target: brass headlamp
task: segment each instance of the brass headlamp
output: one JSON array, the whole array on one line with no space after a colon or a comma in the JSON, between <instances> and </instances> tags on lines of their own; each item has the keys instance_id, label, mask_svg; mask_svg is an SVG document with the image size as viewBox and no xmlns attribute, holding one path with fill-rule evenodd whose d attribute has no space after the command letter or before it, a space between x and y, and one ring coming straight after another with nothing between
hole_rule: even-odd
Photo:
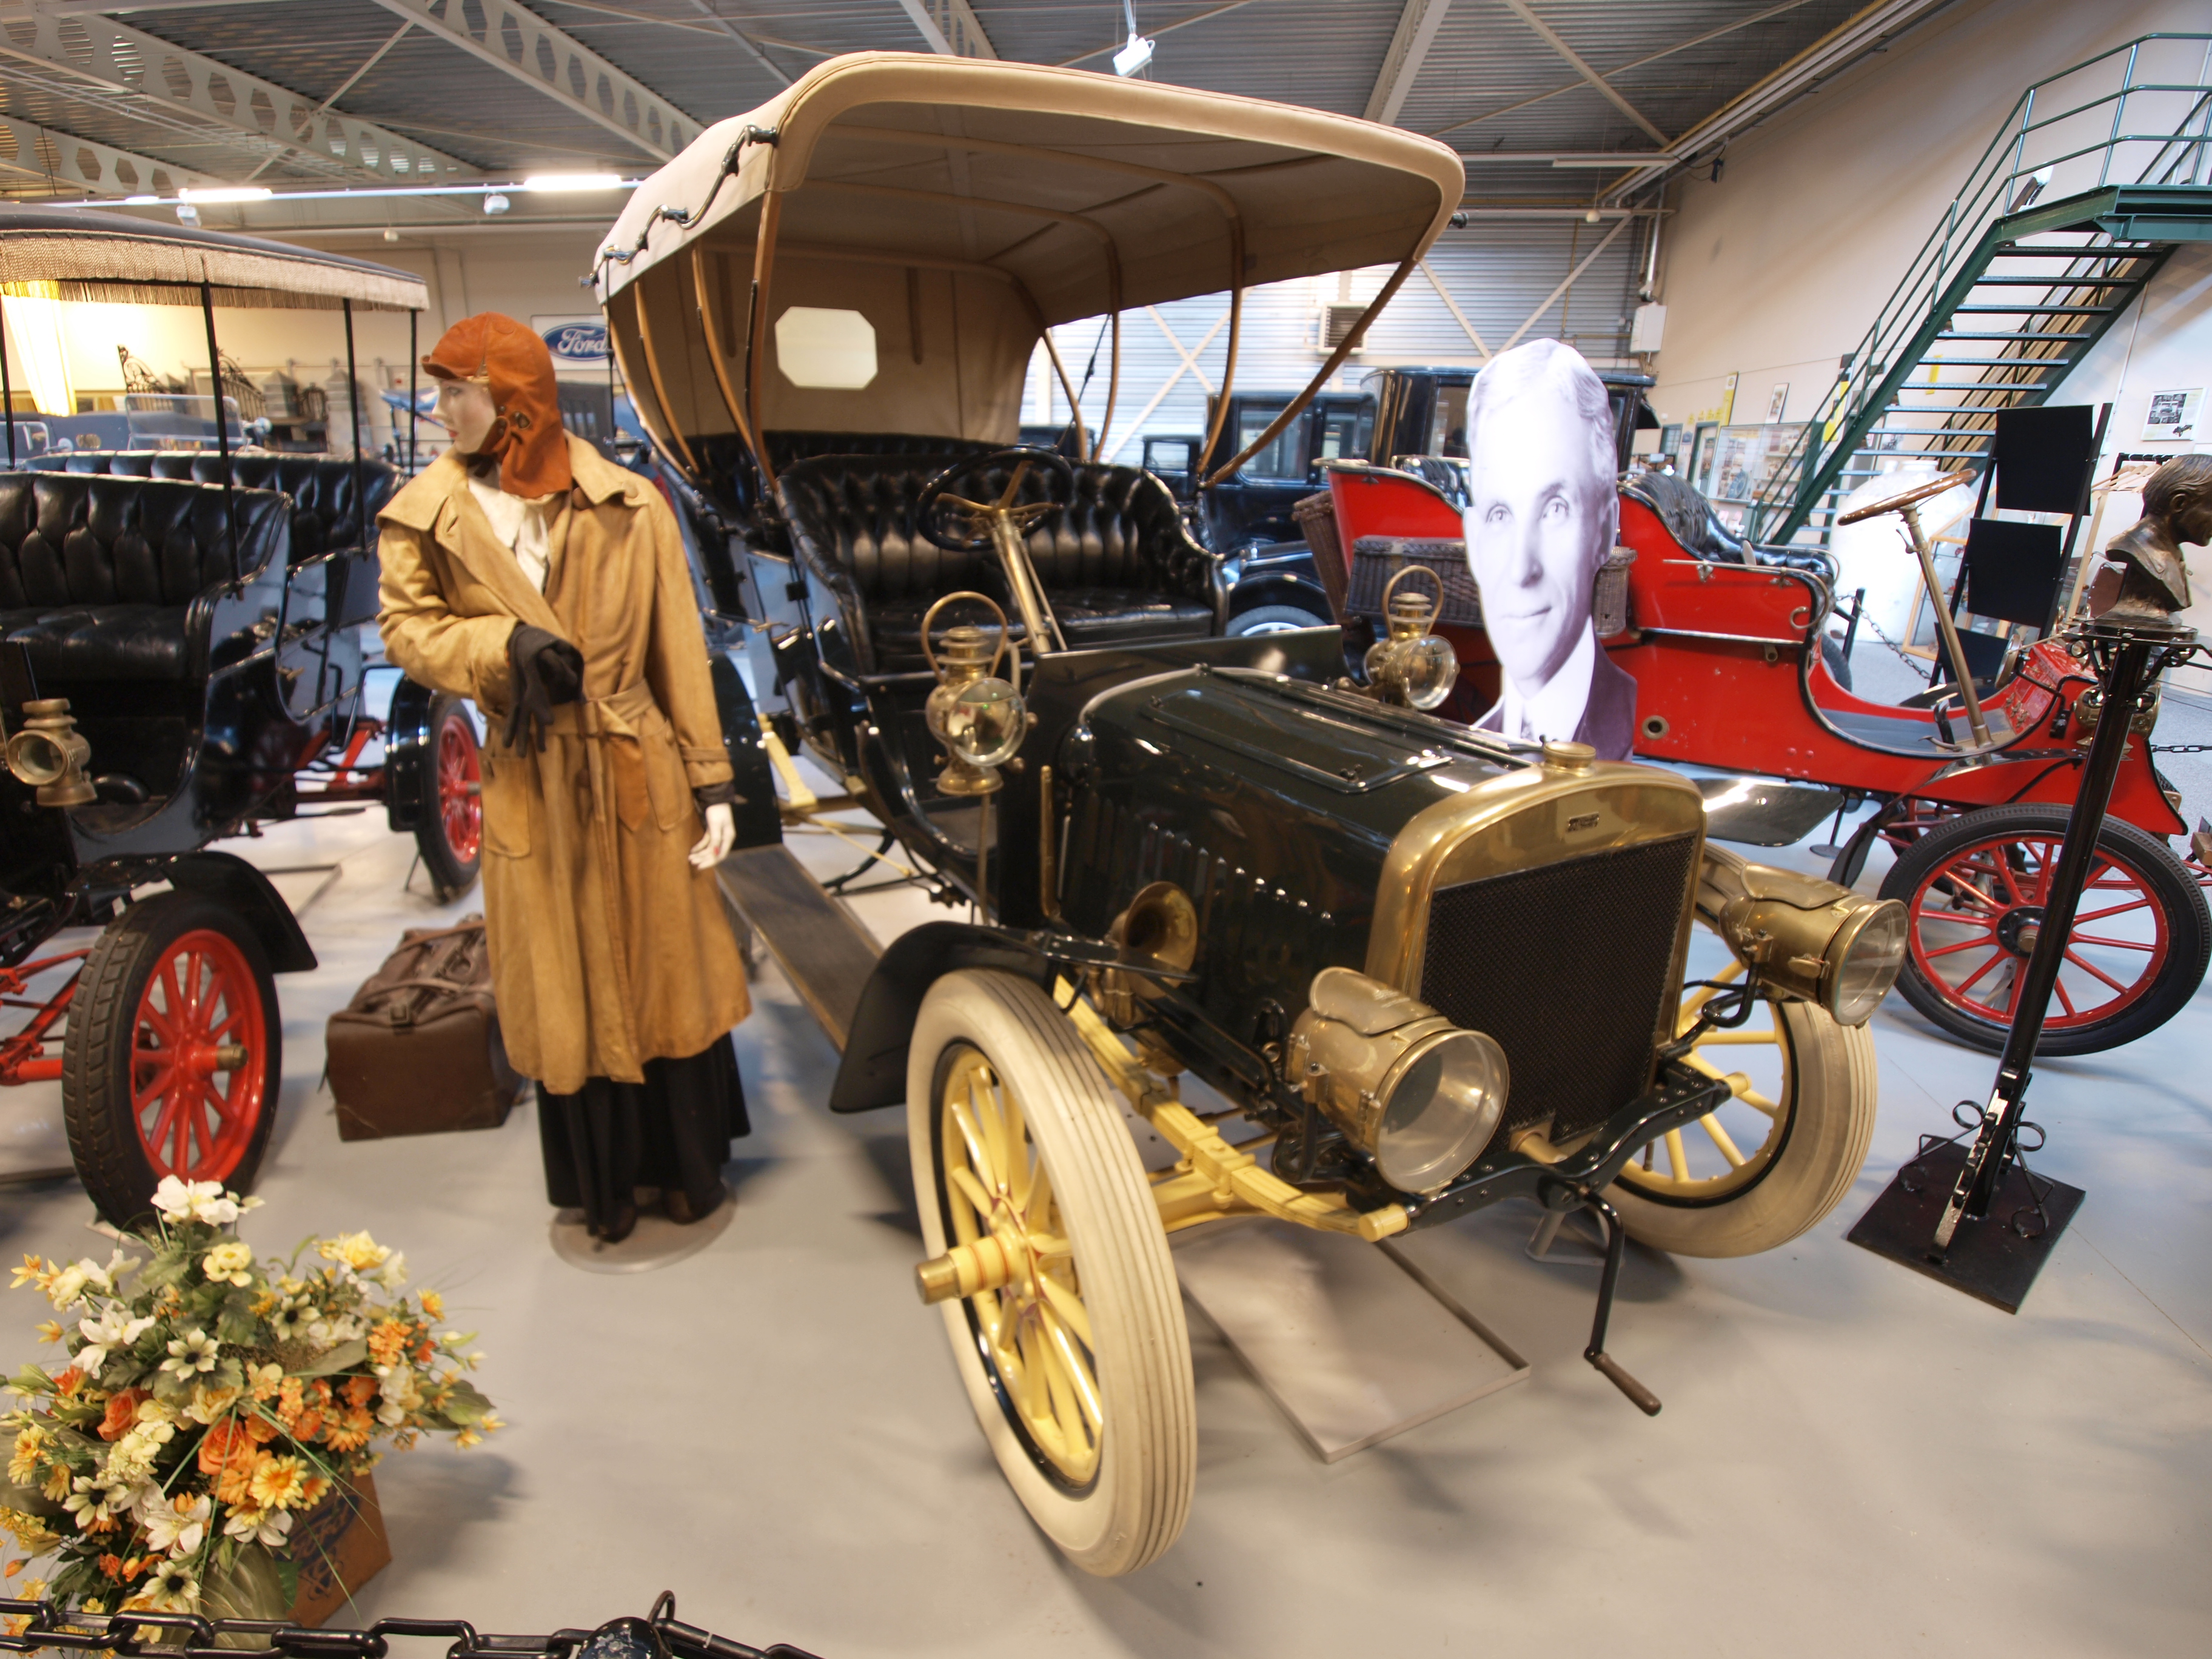
<instances>
[{"instance_id":1,"label":"brass headlamp","mask_svg":"<svg viewBox=\"0 0 2212 1659\"><path fill-rule=\"evenodd\" d=\"M1350 968L1331 967L1315 975L1308 1007L1295 1021L1285 1049L1286 1075L1374 1164L1384 1180L1401 1191L1421 1193L1439 1190L1462 1172L1488 1144L1503 1116L1510 1085L1510 1068L1502 1048L1488 1035L1459 1028L1432 1007Z\"/></svg>"},{"instance_id":2,"label":"brass headlamp","mask_svg":"<svg viewBox=\"0 0 2212 1659\"><path fill-rule=\"evenodd\" d=\"M1829 881L1756 864L1708 846L1700 879L1697 906L1763 987L1826 1006L1839 1023L1850 1027L1866 1024L1895 981L1906 951L1908 921L1904 906L1895 901L1864 897Z\"/></svg>"},{"instance_id":3,"label":"brass headlamp","mask_svg":"<svg viewBox=\"0 0 2212 1659\"><path fill-rule=\"evenodd\" d=\"M1442 576L1426 566L1409 564L1392 576L1383 592L1383 609L1388 634L1367 652L1364 665L1371 688L1381 701L1419 710L1431 709L1444 702L1456 681L1460 664L1450 643L1431 632L1445 595ZM1428 575L1437 586L1435 600L1425 603L1417 593L1397 594L1398 584L1416 572Z\"/></svg>"},{"instance_id":4,"label":"brass headlamp","mask_svg":"<svg viewBox=\"0 0 2212 1659\"><path fill-rule=\"evenodd\" d=\"M22 728L6 739L5 756L9 769L21 783L36 787L38 804L43 806L77 806L95 801L98 793L84 772L91 754L88 740L76 731L66 697L29 700L22 706L26 719Z\"/></svg>"},{"instance_id":5,"label":"brass headlamp","mask_svg":"<svg viewBox=\"0 0 2212 1659\"><path fill-rule=\"evenodd\" d=\"M951 757L936 782L945 795L985 796L1003 787L997 769L1015 756L1030 725L1018 687L1018 653L1012 653L1013 683L997 678L999 660L1010 654L1006 613L986 595L965 591L945 596L932 605L922 621L921 641L925 659L939 680L926 701L925 717L928 730ZM995 635L969 623L946 630L942 659L930 647L930 626L945 605L965 599L989 607L999 621Z\"/></svg>"}]
</instances>

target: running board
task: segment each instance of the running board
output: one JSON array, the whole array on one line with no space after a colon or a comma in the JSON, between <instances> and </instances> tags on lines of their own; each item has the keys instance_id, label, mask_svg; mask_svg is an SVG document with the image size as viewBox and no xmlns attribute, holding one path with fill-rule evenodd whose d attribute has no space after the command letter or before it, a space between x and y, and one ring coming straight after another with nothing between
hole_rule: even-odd
<instances>
[{"instance_id":1,"label":"running board","mask_svg":"<svg viewBox=\"0 0 2212 1659\"><path fill-rule=\"evenodd\" d=\"M741 913L841 1054L845 1048L861 994L883 951L841 902L828 893L782 844L773 844L732 852L717 868L717 878L726 899Z\"/></svg>"}]
</instances>

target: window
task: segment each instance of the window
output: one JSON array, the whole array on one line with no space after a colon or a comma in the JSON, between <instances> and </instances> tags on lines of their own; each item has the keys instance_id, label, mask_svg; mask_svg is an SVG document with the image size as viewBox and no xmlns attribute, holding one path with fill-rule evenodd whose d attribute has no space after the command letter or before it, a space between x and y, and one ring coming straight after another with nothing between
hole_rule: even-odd
<instances>
[{"instance_id":1,"label":"window","mask_svg":"<svg viewBox=\"0 0 2212 1659\"><path fill-rule=\"evenodd\" d=\"M1301 422L1294 421L1247 462L1242 470L1243 476L1256 479L1303 481L1306 471L1301 464ZM1282 402L1248 403L1239 410L1235 453L1239 453L1261 436L1287 405Z\"/></svg>"},{"instance_id":2,"label":"window","mask_svg":"<svg viewBox=\"0 0 2212 1659\"><path fill-rule=\"evenodd\" d=\"M1358 404L1342 404L1324 407L1318 418L1314 454L1314 463L1346 459L1365 459L1371 441L1373 410L1371 403L1364 400Z\"/></svg>"},{"instance_id":3,"label":"window","mask_svg":"<svg viewBox=\"0 0 2212 1659\"><path fill-rule=\"evenodd\" d=\"M775 332L778 366L790 383L801 387L824 389L859 389L869 386L877 375L878 365L875 330L864 315L854 310L791 307L776 319Z\"/></svg>"},{"instance_id":4,"label":"window","mask_svg":"<svg viewBox=\"0 0 2212 1659\"><path fill-rule=\"evenodd\" d=\"M1458 458L1468 457L1467 408L1471 386L1441 385L1437 387L1435 410L1425 453L1432 455Z\"/></svg>"}]
</instances>

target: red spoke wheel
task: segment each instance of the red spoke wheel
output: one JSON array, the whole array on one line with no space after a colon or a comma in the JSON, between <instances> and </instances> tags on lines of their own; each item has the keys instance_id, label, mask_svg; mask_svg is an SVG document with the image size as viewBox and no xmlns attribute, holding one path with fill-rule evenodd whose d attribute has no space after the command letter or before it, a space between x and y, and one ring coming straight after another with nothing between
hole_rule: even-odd
<instances>
[{"instance_id":1,"label":"red spoke wheel","mask_svg":"<svg viewBox=\"0 0 2212 1659\"><path fill-rule=\"evenodd\" d=\"M239 1192L250 1188L273 1127L281 1079L281 1023L266 951L243 916L204 896L173 890L133 906L103 933L88 958L71 1011L62 1066L64 1121L78 1172L102 1216L121 1226L149 1213L153 1191L162 1177L216 1182Z\"/></svg>"},{"instance_id":2,"label":"red spoke wheel","mask_svg":"<svg viewBox=\"0 0 2212 1659\"><path fill-rule=\"evenodd\" d=\"M466 702L450 694L440 694L432 702L428 725L428 738L418 750L416 763L422 769L419 797L425 808L416 833L422 860L441 902L448 902L468 891L478 879L483 847L482 774L478 733Z\"/></svg>"},{"instance_id":3,"label":"red spoke wheel","mask_svg":"<svg viewBox=\"0 0 2212 1659\"><path fill-rule=\"evenodd\" d=\"M1897 988L1913 1007L1945 1031L1984 1051L2001 1051L2018 1007L2021 981L2036 943L2063 840L2069 811L2061 806L2021 805L1968 813L1924 831L1901 855L1883 882L1882 895L1903 902L1910 912L1909 951ZM2103 827L2037 1050L2043 1054L2077 1054L2112 1048L2155 1030L2185 1006L2203 980L2212 949L2212 913L2186 868L2164 843L2130 823L2110 819Z\"/></svg>"}]
</instances>

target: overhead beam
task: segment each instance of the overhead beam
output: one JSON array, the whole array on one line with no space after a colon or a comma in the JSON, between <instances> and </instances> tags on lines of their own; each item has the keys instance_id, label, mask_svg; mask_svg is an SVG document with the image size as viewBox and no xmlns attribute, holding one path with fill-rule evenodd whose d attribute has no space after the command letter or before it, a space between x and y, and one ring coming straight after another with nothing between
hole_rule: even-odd
<instances>
[{"instance_id":1,"label":"overhead beam","mask_svg":"<svg viewBox=\"0 0 2212 1659\"><path fill-rule=\"evenodd\" d=\"M538 15L512 0L477 0L465 9L460 0L374 0L380 5L508 75L660 161L672 159L705 125ZM481 36L470 27L469 10L483 20Z\"/></svg>"},{"instance_id":2,"label":"overhead beam","mask_svg":"<svg viewBox=\"0 0 2212 1659\"><path fill-rule=\"evenodd\" d=\"M0 189L20 179L44 179L55 187L56 195L78 191L97 196L168 194L177 190L217 184L213 175L0 114Z\"/></svg>"},{"instance_id":3,"label":"overhead beam","mask_svg":"<svg viewBox=\"0 0 2212 1659\"><path fill-rule=\"evenodd\" d=\"M1393 125L1417 76L1450 7L1451 0L1407 0L1364 112L1366 119Z\"/></svg>"},{"instance_id":4,"label":"overhead beam","mask_svg":"<svg viewBox=\"0 0 2212 1659\"><path fill-rule=\"evenodd\" d=\"M80 95L125 116L160 114L159 125L259 155L290 154L325 177L367 176L388 183L417 183L426 176L472 174L477 170L416 140L334 110L321 110L309 99L92 11L56 9L31 0L0 8L0 66L20 64L46 88L64 96Z\"/></svg>"},{"instance_id":5,"label":"overhead beam","mask_svg":"<svg viewBox=\"0 0 2212 1659\"><path fill-rule=\"evenodd\" d=\"M1536 33L1590 85L1632 122L1663 147L1669 138L1638 111L1549 25L1539 17L1526 0L1502 0L1504 3Z\"/></svg>"},{"instance_id":6,"label":"overhead beam","mask_svg":"<svg viewBox=\"0 0 2212 1659\"><path fill-rule=\"evenodd\" d=\"M692 8L708 21L709 26L732 40L780 86L790 86L792 78L764 54L753 40L703 0L688 0Z\"/></svg>"},{"instance_id":7,"label":"overhead beam","mask_svg":"<svg viewBox=\"0 0 2212 1659\"><path fill-rule=\"evenodd\" d=\"M898 0L901 6L933 53L994 60L998 56L968 0Z\"/></svg>"}]
</instances>

